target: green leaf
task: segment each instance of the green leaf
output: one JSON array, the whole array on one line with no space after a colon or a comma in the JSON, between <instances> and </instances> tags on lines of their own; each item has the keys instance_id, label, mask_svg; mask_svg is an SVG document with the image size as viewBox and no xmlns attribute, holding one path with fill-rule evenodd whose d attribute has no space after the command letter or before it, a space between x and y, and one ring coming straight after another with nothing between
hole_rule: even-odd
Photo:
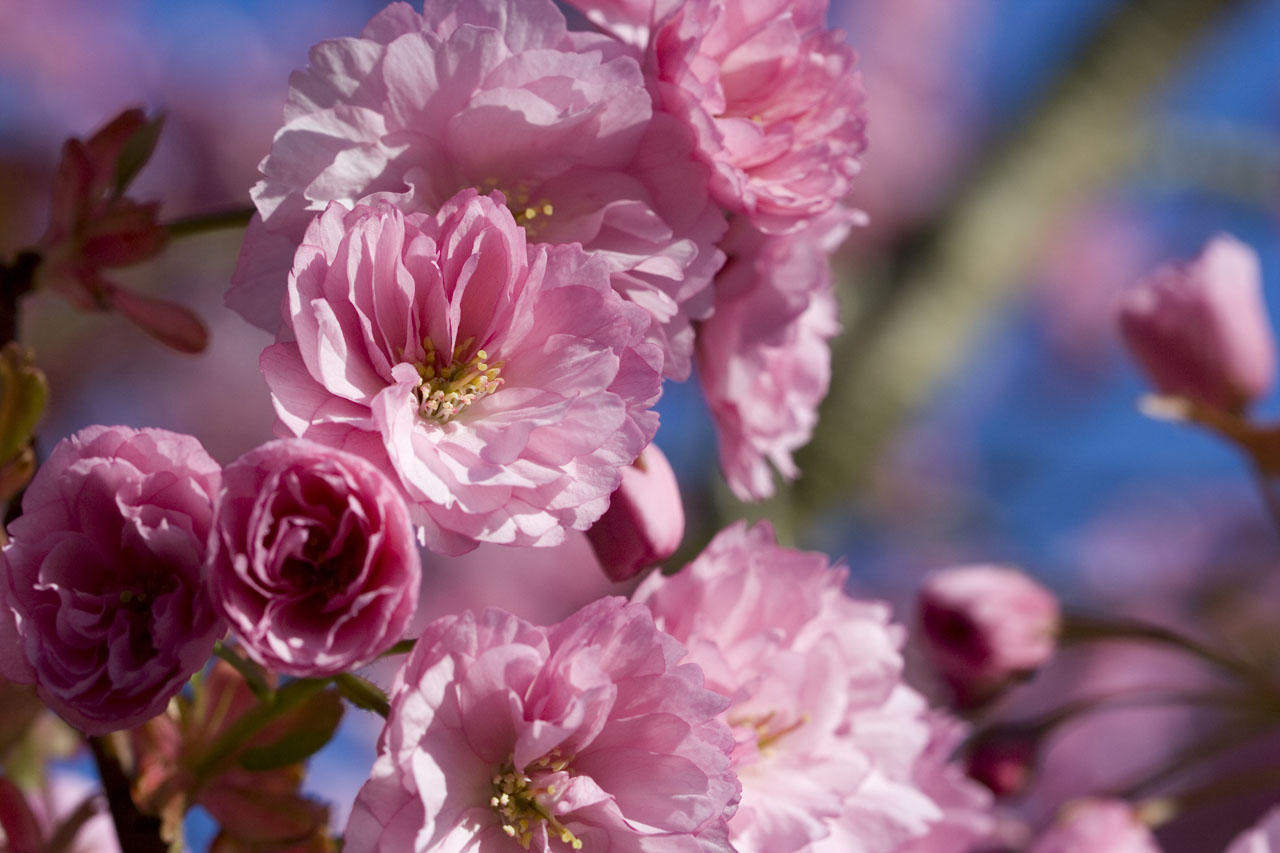
<instances>
[{"instance_id":1,"label":"green leaf","mask_svg":"<svg viewBox=\"0 0 1280 853\"><path fill-rule=\"evenodd\" d=\"M125 144L116 162L112 186L112 195L119 197L149 160L154 152L165 120L165 114L159 113L150 121L140 127Z\"/></svg>"},{"instance_id":2,"label":"green leaf","mask_svg":"<svg viewBox=\"0 0 1280 853\"><path fill-rule=\"evenodd\" d=\"M237 763L245 769L253 771L273 770L302 762L320 749L331 740L343 715L344 705L336 689L329 689L298 700L297 704L251 741L251 745L242 752ZM281 701L289 702L290 698L284 694L295 682L291 682L276 695L276 707L281 708ZM269 737L282 731L277 737Z\"/></svg>"},{"instance_id":3,"label":"green leaf","mask_svg":"<svg viewBox=\"0 0 1280 853\"><path fill-rule=\"evenodd\" d=\"M0 351L0 463L16 457L29 444L36 424L44 412L49 388L44 374L34 365L32 349L12 341Z\"/></svg>"}]
</instances>

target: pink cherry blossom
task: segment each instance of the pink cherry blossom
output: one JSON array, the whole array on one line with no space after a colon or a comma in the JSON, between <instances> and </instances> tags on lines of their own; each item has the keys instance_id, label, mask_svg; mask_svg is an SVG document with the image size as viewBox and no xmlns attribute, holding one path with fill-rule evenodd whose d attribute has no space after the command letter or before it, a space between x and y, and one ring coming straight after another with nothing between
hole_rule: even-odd
<instances>
[{"instance_id":1,"label":"pink cherry blossom","mask_svg":"<svg viewBox=\"0 0 1280 853\"><path fill-rule=\"evenodd\" d=\"M1210 241L1195 260L1187 263L1166 265L1151 274L1123 298L1119 325L1131 353L1160 393L1187 398L1202 405L1234 411L1264 395L1274 383L1276 370L1275 342L1263 300L1260 270L1256 253L1247 245L1223 233Z\"/></svg>"},{"instance_id":2,"label":"pink cherry blossom","mask_svg":"<svg viewBox=\"0 0 1280 853\"><path fill-rule=\"evenodd\" d=\"M922 584L918 602L921 637L930 661L955 693L958 703L965 705L983 701L1012 680L1027 675L1047 662L1054 652L1061 613L1057 599L1051 592L1017 568L988 565L957 566L931 573Z\"/></svg>"},{"instance_id":3,"label":"pink cherry blossom","mask_svg":"<svg viewBox=\"0 0 1280 853\"><path fill-rule=\"evenodd\" d=\"M1235 838L1224 853L1275 853L1280 850L1280 807L1273 807L1256 825Z\"/></svg>"},{"instance_id":4,"label":"pink cherry blossom","mask_svg":"<svg viewBox=\"0 0 1280 853\"><path fill-rule=\"evenodd\" d=\"M612 496L609 508L587 532L587 536L606 575L613 581L627 580L646 568L671 556L679 546L684 532L684 514L675 474L665 456L655 445L649 445L633 465L623 468L621 484Z\"/></svg>"},{"instance_id":5,"label":"pink cherry blossom","mask_svg":"<svg viewBox=\"0 0 1280 853\"><path fill-rule=\"evenodd\" d=\"M683 120L696 134L699 154L712 168L711 186L714 197L730 211L747 215L757 229L770 233L790 233L831 209L848 194L866 144L865 98L860 75L853 70L854 56L840 32L825 29L827 0L690 0L677 4L669 0L570 0L588 16L638 51L660 107Z\"/></svg>"},{"instance_id":6,"label":"pink cherry blossom","mask_svg":"<svg viewBox=\"0 0 1280 853\"><path fill-rule=\"evenodd\" d=\"M691 659L703 667L709 686L732 701L725 715L736 736L733 759L743 785L742 805L730 824L732 844L741 853L827 852L885 853L924 833L942 815L938 807L918 786L913 773L931 737L923 698L902 682L901 628L890 623L887 605L853 600L842 592L846 572L831 568L824 556L779 547L767 522L749 529L740 523L721 532L694 562L674 575L650 575L637 590L634 599L651 607L658 625L689 646Z\"/></svg>"},{"instance_id":7,"label":"pink cherry blossom","mask_svg":"<svg viewBox=\"0 0 1280 853\"><path fill-rule=\"evenodd\" d=\"M1160 853L1160 849L1150 831L1138 819L1131 805L1123 801L1098 798L1088 798L1068 803L1061 811L1056 822L1035 840L1029 849L1029 853Z\"/></svg>"},{"instance_id":8,"label":"pink cherry blossom","mask_svg":"<svg viewBox=\"0 0 1280 853\"><path fill-rule=\"evenodd\" d=\"M269 346L260 359L284 432L362 454L396 479L409 499L429 548L442 553L463 553L482 541L519 545L548 545L562 542L565 528L585 529L603 513L625 467L639 455L657 430L657 414L650 409L660 393L660 352L643 338L649 316L610 289L607 264L574 246L526 246L524 234L498 194L488 198L468 189L444 205L437 215L405 214L385 203L348 210L335 202L308 229L289 281L289 328L296 340Z\"/></svg>"},{"instance_id":9,"label":"pink cherry blossom","mask_svg":"<svg viewBox=\"0 0 1280 853\"><path fill-rule=\"evenodd\" d=\"M34 477L23 498L23 514L8 527L12 539L4 549L0 602L0 673L16 681L34 683L41 698L71 724L92 735L128 728L161 712L190 676L204 665L225 628L206 595L202 572L220 474L219 468L194 438L157 429L91 426L58 443Z\"/></svg>"},{"instance_id":10,"label":"pink cherry blossom","mask_svg":"<svg viewBox=\"0 0 1280 853\"><path fill-rule=\"evenodd\" d=\"M828 391L831 366L829 340L840 331L828 255L846 236L854 214L838 210L797 234L771 237L758 232L744 219L736 219L724 244L730 259L716 281L715 314L699 326L697 341L699 376L716 425L722 470L731 489L741 500L760 500L774 494L774 467L789 481L800 475L791 454L809 441L817 421L817 407Z\"/></svg>"},{"instance_id":11,"label":"pink cherry blossom","mask_svg":"<svg viewBox=\"0 0 1280 853\"><path fill-rule=\"evenodd\" d=\"M646 608L609 597L591 604L554 626L539 628L498 609L443 618L427 628L398 675L372 775L357 798L344 836L346 853L479 850L490 852L600 850L664 853L730 853L725 825L740 792L729 763L731 732L716 718L727 702L703 686L701 671L681 661L686 650L657 628Z\"/></svg>"},{"instance_id":12,"label":"pink cherry blossom","mask_svg":"<svg viewBox=\"0 0 1280 853\"><path fill-rule=\"evenodd\" d=\"M293 77L283 126L262 166L264 178L252 192L261 217L251 224L227 303L252 322L274 332L280 325L280 307L292 255L311 218L333 200L350 207L372 193L395 201L403 210L435 213L461 189L500 190L530 240L550 244L578 243L607 261L614 288L654 316L650 334L664 349L666 374L687 377L693 336L689 320L704 317L711 307L710 280L724 259L713 245L725 231L724 217L708 196L709 169L694 158L692 133L669 115L655 116L638 65L607 37L567 32L563 17L549 0L449 0L429 3L420 15L404 3L393 3L375 17L360 36L321 43L312 50L310 67Z\"/></svg>"},{"instance_id":13,"label":"pink cherry blossom","mask_svg":"<svg viewBox=\"0 0 1280 853\"><path fill-rule=\"evenodd\" d=\"M209 558L209 584L214 603L252 658L276 671L296 676L322 677L363 665L398 641L415 611L420 580L420 560L409 510L395 483L373 464L356 455L308 441L295 439L270 442L244 455L224 470Z\"/></svg>"},{"instance_id":14,"label":"pink cherry blossom","mask_svg":"<svg viewBox=\"0 0 1280 853\"><path fill-rule=\"evenodd\" d=\"M932 734L928 746L917 760L912 777L924 794L932 799L942 810L941 818L931 825L926 835L911 839L895 849L893 853L971 853L994 839L996 823L992 813L993 800L990 792L967 776L963 768L954 759L955 752L967 735L967 725L937 709L925 715Z\"/></svg>"}]
</instances>

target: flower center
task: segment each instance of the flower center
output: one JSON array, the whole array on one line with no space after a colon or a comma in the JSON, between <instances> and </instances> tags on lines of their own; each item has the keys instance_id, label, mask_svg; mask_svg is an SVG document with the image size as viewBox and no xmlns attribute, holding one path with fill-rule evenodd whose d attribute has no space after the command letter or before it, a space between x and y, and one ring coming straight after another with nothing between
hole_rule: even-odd
<instances>
[{"instance_id":1,"label":"flower center","mask_svg":"<svg viewBox=\"0 0 1280 853\"><path fill-rule=\"evenodd\" d=\"M756 740L756 749L759 754L766 757L774 753L774 745L783 737L795 731L809 721L809 717L806 713L787 725L775 720L777 714L774 710L764 714L730 719L729 723L732 728L746 728L754 731Z\"/></svg>"},{"instance_id":2,"label":"flower center","mask_svg":"<svg viewBox=\"0 0 1280 853\"><path fill-rule=\"evenodd\" d=\"M421 379L418 389L420 417L441 424L447 424L477 401L496 391L503 382L499 372L504 362L489 365L487 352L481 348L464 361L463 356L475 342L471 337L456 346L452 356L440 359L430 338L424 338L423 345L426 354L422 362L415 365Z\"/></svg>"},{"instance_id":3,"label":"flower center","mask_svg":"<svg viewBox=\"0 0 1280 853\"><path fill-rule=\"evenodd\" d=\"M547 222L554 212L554 206L548 198L534 199L526 183L518 182L512 190L502 190L508 208L512 214L516 224L524 228L528 237L532 238ZM498 178L489 177L481 184L480 189L488 193L500 187Z\"/></svg>"},{"instance_id":4,"label":"flower center","mask_svg":"<svg viewBox=\"0 0 1280 853\"><path fill-rule=\"evenodd\" d=\"M568 761L559 757L558 749L549 754L530 764L523 772L515 769L512 758L504 763L492 778L490 804L498 813L502 821L504 833L518 841L524 849L529 850L534 838L534 831L539 821L545 822L549 835L554 835L574 850L581 850L584 844L553 815L548 807L540 798L544 796L555 797L556 786L539 779L547 771L559 774L567 769Z\"/></svg>"}]
</instances>

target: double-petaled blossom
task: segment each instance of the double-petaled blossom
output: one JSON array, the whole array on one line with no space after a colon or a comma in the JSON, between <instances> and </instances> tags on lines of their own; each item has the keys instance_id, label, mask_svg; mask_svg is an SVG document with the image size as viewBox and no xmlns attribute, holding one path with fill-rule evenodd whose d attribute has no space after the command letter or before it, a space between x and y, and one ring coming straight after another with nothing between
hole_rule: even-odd
<instances>
[{"instance_id":1,"label":"double-petaled blossom","mask_svg":"<svg viewBox=\"0 0 1280 853\"><path fill-rule=\"evenodd\" d=\"M971 565L938 570L927 577L919 592L918 613L921 639L928 658L944 681L952 688L958 705L973 705L985 701L1013 681L1025 677L1046 663L1054 654L1061 616L1059 603L1053 593L1017 568L991 565Z\"/></svg>"},{"instance_id":2,"label":"double-petaled blossom","mask_svg":"<svg viewBox=\"0 0 1280 853\"><path fill-rule=\"evenodd\" d=\"M774 494L774 468L790 481L800 475L791 455L808 441L817 422L817 408L829 388L831 369L830 339L839 332L838 314L828 256L847 234L854 214L838 209L799 233L780 236L762 235L743 218L736 219L724 244L730 258L716 281L715 313L699 326L696 348L700 379L716 426L721 466L730 488L741 500L759 500Z\"/></svg>"},{"instance_id":3,"label":"double-petaled blossom","mask_svg":"<svg viewBox=\"0 0 1280 853\"><path fill-rule=\"evenodd\" d=\"M1215 409L1237 412L1269 391L1275 380L1276 364L1275 342L1262 295L1261 275L1255 250L1228 235L1220 235L1208 242L1198 257L1188 263L1167 265L1152 273L1123 297L1120 313L1120 327L1129 350L1160 393L1184 398Z\"/></svg>"},{"instance_id":4,"label":"double-petaled blossom","mask_svg":"<svg viewBox=\"0 0 1280 853\"><path fill-rule=\"evenodd\" d=\"M655 445L649 445L633 465L622 469L621 484L612 495L609 508L587 532L587 537L604 572L612 581L624 581L673 554L679 545L684 533L684 514L675 474L665 456Z\"/></svg>"},{"instance_id":5,"label":"double-petaled blossom","mask_svg":"<svg viewBox=\"0 0 1280 853\"><path fill-rule=\"evenodd\" d=\"M826 29L827 0L570 0L577 8L638 52L660 108L679 118L696 133L699 155L712 169L711 186L714 197L731 212L745 214L762 232L791 232L834 208L849 192L866 146L866 109L861 77L854 69L854 54L840 32Z\"/></svg>"},{"instance_id":6,"label":"double-petaled blossom","mask_svg":"<svg viewBox=\"0 0 1280 853\"><path fill-rule=\"evenodd\" d=\"M630 465L652 439L659 418L651 409L660 392L661 352L644 338L649 315L611 290L607 263L573 246L526 246L525 235L497 193L491 198L469 190L446 202L437 215L405 214L385 203L349 210L334 202L309 228L288 281L288 327L294 339L265 349L260 361L284 432L365 455L394 478L408 497L429 548L442 553L462 553L481 541L525 546L558 544L566 528L585 529L603 513L626 465Z\"/></svg>"},{"instance_id":7,"label":"double-petaled blossom","mask_svg":"<svg viewBox=\"0 0 1280 853\"><path fill-rule=\"evenodd\" d=\"M743 786L742 802L730 825L732 844L741 853L792 853L796 851L890 851L925 832L942 816L938 807L917 785L914 773L932 735L923 698L902 682L901 629L891 624L887 605L850 599L842 590L846 572L831 567L823 555L779 548L767 523L750 528L738 524L720 533L694 562L673 576L651 575L634 596L654 612L658 625L689 646L691 659L705 670L708 685L732 702L724 716L736 735L733 759Z\"/></svg>"},{"instance_id":8,"label":"double-petaled blossom","mask_svg":"<svg viewBox=\"0 0 1280 853\"><path fill-rule=\"evenodd\" d=\"M225 627L209 600L202 572L221 470L193 437L156 429L92 426L58 443L23 496L23 514L9 526L11 540L3 550L0 601L0 672L12 680L36 684L40 697L69 723L92 735L131 727L159 713L190 676L204 665Z\"/></svg>"},{"instance_id":9,"label":"double-petaled blossom","mask_svg":"<svg viewBox=\"0 0 1280 853\"><path fill-rule=\"evenodd\" d=\"M966 775L963 768L955 760L955 752L967 735L967 725L939 710L934 710L925 716L931 730L930 743L917 760L913 773L914 782L941 810L941 817L931 825L925 834L911 839L895 848L893 853L967 853L983 849L986 843L994 840L996 829L991 793Z\"/></svg>"},{"instance_id":10,"label":"double-petaled blossom","mask_svg":"<svg viewBox=\"0 0 1280 853\"><path fill-rule=\"evenodd\" d=\"M252 192L260 215L250 227L227 303L252 322L274 331L280 326L280 307L292 255L311 218L333 200L349 207L374 192L405 210L434 213L462 189L499 190L532 242L580 245L606 262L613 286L655 318L649 334L665 349L665 373L681 379L688 375L693 333L689 321L707 315L711 302L709 284L724 257L713 246L725 230L724 217L708 195L709 169L694 158L692 133L670 116L654 115L638 64L607 36L567 32L563 17L549 0L449 0L429 3L420 15L404 3L391 4L368 24L361 36L324 42L312 49L309 68L294 75L283 126L262 166L264 178Z\"/></svg>"},{"instance_id":11,"label":"double-petaled blossom","mask_svg":"<svg viewBox=\"0 0 1280 853\"><path fill-rule=\"evenodd\" d=\"M728 759L733 738L718 717L727 701L703 686L700 669L682 661L686 650L657 628L646 608L609 597L591 604L556 625L539 628L498 609L444 618L428 626L398 674L372 774L358 796L344 835L346 853L419 853L469 850L552 853L575 850L648 851L655 853L730 853L726 825L740 791Z\"/></svg>"},{"instance_id":12,"label":"double-petaled blossom","mask_svg":"<svg viewBox=\"0 0 1280 853\"><path fill-rule=\"evenodd\" d=\"M356 455L308 441L291 439L270 442L248 453L224 469L209 558L209 583L213 602L252 658L278 672L303 677L322 677L364 665L399 640L415 611L420 579L419 555L409 510L395 482L372 463Z\"/></svg>"}]
</instances>

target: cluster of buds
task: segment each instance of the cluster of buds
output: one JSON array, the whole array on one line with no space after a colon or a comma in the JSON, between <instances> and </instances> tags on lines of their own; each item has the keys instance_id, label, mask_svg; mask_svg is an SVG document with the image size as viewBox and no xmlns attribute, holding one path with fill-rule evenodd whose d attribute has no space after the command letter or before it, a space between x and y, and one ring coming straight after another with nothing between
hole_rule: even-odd
<instances>
[{"instance_id":1,"label":"cluster of buds","mask_svg":"<svg viewBox=\"0 0 1280 853\"><path fill-rule=\"evenodd\" d=\"M202 322L188 309L176 303L128 290L104 275L103 270L133 266L157 256L167 245L168 231L159 221L159 202L141 203L125 195L128 186L151 155L159 138L163 118L148 119L140 109L128 109L84 140L68 139L54 177L49 226L34 250L41 259L35 273L35 287L57 292L84 311L116 310L153 338L181 352L201 352L207 344L208 334Z\"/></svg>"}]
</instances>

